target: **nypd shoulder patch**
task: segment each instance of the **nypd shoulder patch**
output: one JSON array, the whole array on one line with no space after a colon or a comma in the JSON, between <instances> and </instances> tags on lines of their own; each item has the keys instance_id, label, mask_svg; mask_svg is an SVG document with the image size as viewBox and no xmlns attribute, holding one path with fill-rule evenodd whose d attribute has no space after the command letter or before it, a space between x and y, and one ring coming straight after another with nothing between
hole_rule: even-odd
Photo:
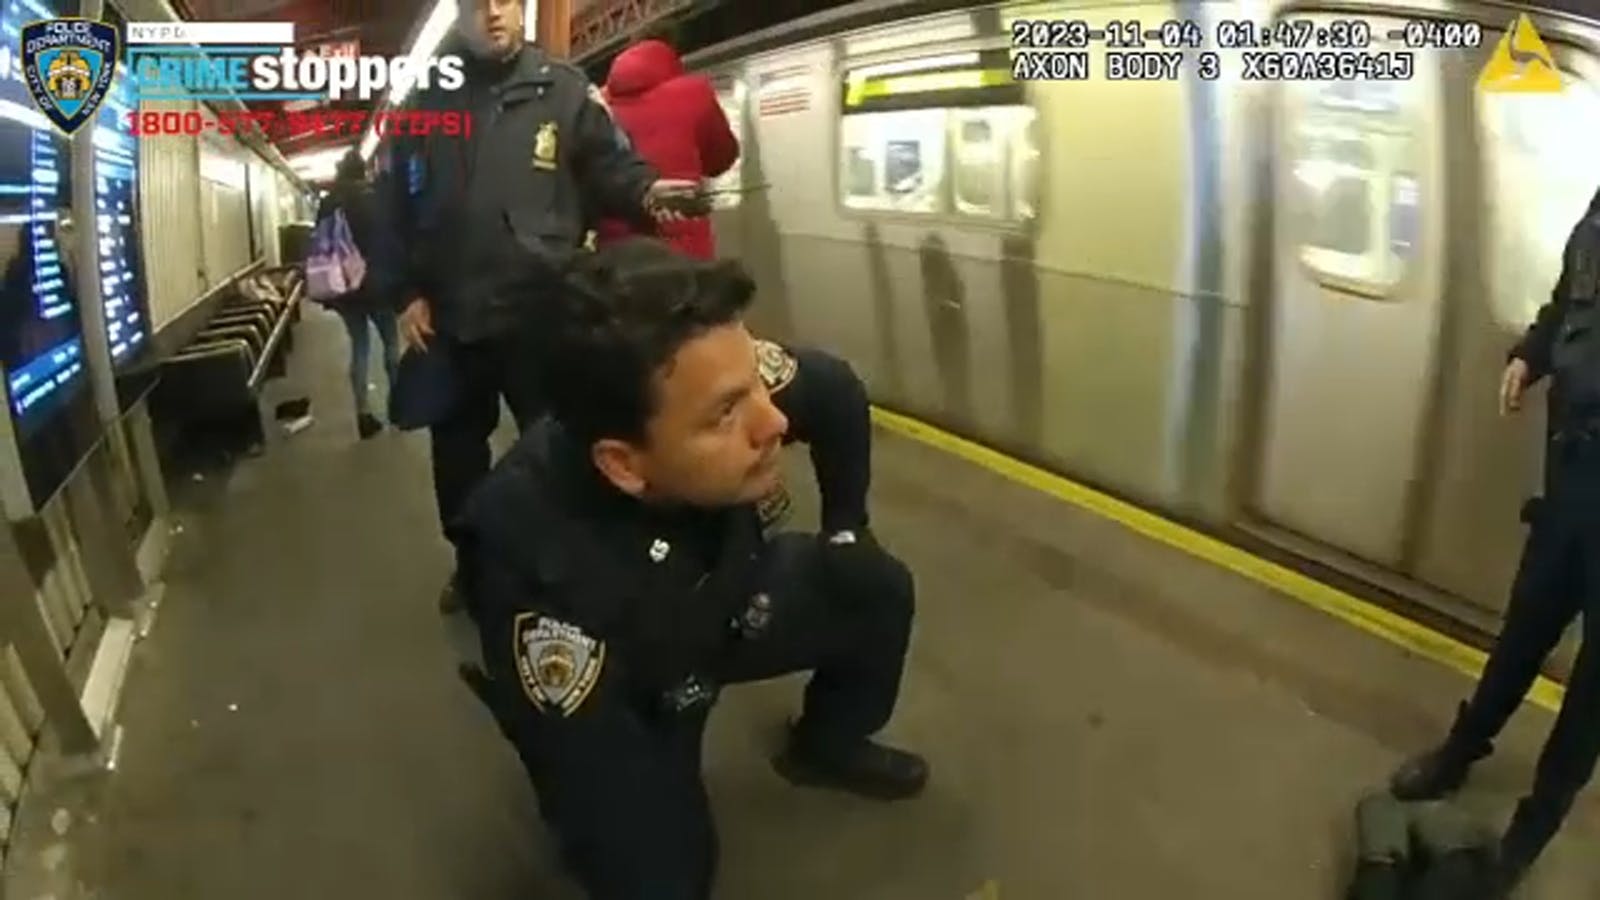
<instances>
[{"instance_id":1,"label":"nypd shoulder patch","mask_svg":"<svg viewBox=\"0 0 1600 900\"><path fill-rule=\"evenodd\" d=\"M517 616L513 629L516 665L524 692L535 707L544 712L570 716L588 699L599 679L605 658L605 645L573 625L536 613L522 613Z\"/></svg>"},{"instance_id":2,"label":"nypd shoulder patch","mask_svg":"<svg viewBox=\"0 0 1600 900\"><path fill-rule=\"evenodd\" d=\"M792 504L792 499L785 485L781 481L774 490L757 502L757 512L763 534L769 534L787 520Z\"/></svg>"},{"instance_id":3,"label":"nypd shoulder patch","mask_svg":"<svg viewBox=\"0 0 1600 900\"><path fill-rule=\"evenodd\" d=\"M787 349L776 343L758 338L755 342L759 374L768 391L775 393L786 387L794 378L798 369L798 360Z\"/></svg>"}]
</instances>

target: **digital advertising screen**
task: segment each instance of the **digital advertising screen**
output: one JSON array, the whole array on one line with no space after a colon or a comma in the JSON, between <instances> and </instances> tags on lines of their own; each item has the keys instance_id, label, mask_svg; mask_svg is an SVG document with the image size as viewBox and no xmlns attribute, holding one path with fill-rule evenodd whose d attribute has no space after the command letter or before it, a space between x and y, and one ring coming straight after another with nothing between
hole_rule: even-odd
<instances>
[{"instance_id":1,"label":"digital advertising screen","mask_svg":"<svg viewBox=\"0 0 1600 900\"><path fill-rule=\"evenodd\" d=\"M21 24L41 16L60 14L35 0L5 0L0 9L0 24L7 46L2 59L4 79L0 79L0 363L5 367L11 409L20 435L31 434L85 382L86 372L77 302L77 284L71 208L70 145L36 109L23 79L19 53Z\"/></svg>"},{"instance_id":2,"label":"digital advertising screen","mask_svg":"<svg viewBox=\"0 0 1600 900\"><path fill-rule=\"evenodd\" d=\"M139 144L131 130L131 114L136 107L127 59L123 60L98 113L93 138L100 284L113 366L121 371L137 361L151 336L141 251L142 246L138 196ZM107 3L102 19L123 31L124 20L114 7Z\"/></svg>"},{"instance_id":3,"label":"digital advertising screen","mask_svg":"<svg viewBox=\"0 0 1600 900\"><path fill-rule=\"evenodd\" d=\"M20 29L27 21L76 14L77 0L2 0L0 8L0 144L0 366L5 373L9 410L26 478L36 501L51 495L89 446L95 427L79 313L79 284L88 267L79 265L71 205L72 189L70 144L37 109L25 83L20 58Z\"/></svg>"}]
</instances>

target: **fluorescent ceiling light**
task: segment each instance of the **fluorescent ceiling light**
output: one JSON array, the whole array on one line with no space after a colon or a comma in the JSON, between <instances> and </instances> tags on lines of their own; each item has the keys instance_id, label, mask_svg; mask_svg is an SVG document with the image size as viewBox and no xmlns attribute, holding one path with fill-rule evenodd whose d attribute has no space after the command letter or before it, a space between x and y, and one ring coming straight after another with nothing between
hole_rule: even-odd
<instances>
[{"instance_id":1,"label":"fluorescent ceiling light","mask_svg":"<svg viewBox=\"0 0 1600 900\"><path fill-rule=\"evenodd\" d=\"M915 22L885 30L866 38L845 39L845 56L858 57L905 47L948 43L976 36L978 32L970 14L954 20L931 26L920 22Z\"/></svg>"},{"instance_id":2,"label":"fluorescent ceiling light","mask_svg":"<svg viewBox=\"0 0 1600 900\"><path fill-rule=\"evenodd\" d=\"M243 191L247 185L247 166L243 161L202 146L199 159L199 173L203 179L226 185Z\"/></svg>"},{"instance_id":3,"label":"fluorescent ceiling light","mask_svg":"<svg viewBox=\"0 0 1600 900\"><path fill-rule=\"evenodd\" d=\"M301 179L309 181L331 179L336 173L338 162L350 148L347 144L300 154L288 159L290 167Z\"/></svg>"},{"instance_id":4,"label":"fluorescent ceiling light","mask_svg":"<svg viewBox=\"0 0 1600 900\"><path fill-rule=\"evenodd\" d=\"M329 164L315 168L297 170L297 175L303 180L309 183L335 180L337 172L335 163Z\"/></svg>"},{"instance_id":5,"label":"fluorescent ceiling light","mask_svg":"<svg viewBox=\"0 0 1600 900\"><path fill-rule=\"evenodd\" d=\"M359 151L364 160L370 160L376 148L379 138L379 136L375 130L369 129L361 142Z\"/></svg>"},{"instance_id":6,"label":"fluorescent ceiling light","mask_svg":"<svg viewBox=\"0 0 1600 900\"><path fill-rule=\"evenodd\" d=\"M419 33L416 42L408 55L412 63L412 72L421 71L423 62L433 56L458 16L458 3L454 0L438 0L434 8ZM415 84L415 79L407 78L392 87L387 102L391 107L400 105L409 94Z\"/></svg>"},{"instance_id":7,"label":"fluorescent ceiling light","mask_svg":"<svg viewBox=\"0 0 1600 900\"><path fill-rule=\"evenodd\" d=\"M457 0L437 0L433 8L418 33L417 38L407 56L413 63L412 71L420 71L421 62L434 55L457 18L459 11ZM377 110L392 109L402 104L415 85L414 79L406 79L391 87L387 97L377 106ZM370 159L380 139L374 124L369 124L366 134L360 144L360 153L364 159Z\"/></svg>"},{"instance_id":8,"label":"fluorescent ceiling light","mask_svg":"<svg viewBox=\"0 0 1600 900\"><path fill-rule=\"evenodd\" d=\"M290 167L297 170L321 165L330 161L335 163L348 151L348 146L338 146L299 154L288 159Z\"/></svg>"}]
</instances>

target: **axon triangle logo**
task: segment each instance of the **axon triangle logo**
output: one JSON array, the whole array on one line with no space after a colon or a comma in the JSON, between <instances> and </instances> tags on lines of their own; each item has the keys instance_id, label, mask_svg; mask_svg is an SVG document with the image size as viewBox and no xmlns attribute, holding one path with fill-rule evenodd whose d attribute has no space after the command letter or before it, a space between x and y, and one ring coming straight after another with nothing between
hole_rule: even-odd
<instances>
[{"instance_id":1,"label":"axon triangle logo","mask_svg":"<svg viewBox=\"0 0 1600 900\"><path fill-rule=\"evenodd\" d=\"M1559 93L1564 89L1559 67L1527 14L1522 13L1513 23L1499 42L1479 78L1479 88L1488 92L1524 93Z\"/></svg>"}]
</instances>

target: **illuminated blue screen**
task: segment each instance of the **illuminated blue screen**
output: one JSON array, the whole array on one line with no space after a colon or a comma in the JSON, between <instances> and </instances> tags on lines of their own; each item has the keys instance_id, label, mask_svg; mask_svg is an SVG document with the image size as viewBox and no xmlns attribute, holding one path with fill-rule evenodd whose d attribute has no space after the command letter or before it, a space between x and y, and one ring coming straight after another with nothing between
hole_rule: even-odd
<instances>
[{"instance_id":1,"label":"illuminated blue screen","mask_svg":"<svg viewBox=\"0 0 1600 900\"><path fill-rule=\"evenodd\" d=\"M119 366L135 356L149 336L140 253L137 182L139 141L130 133L130 114L133 110L132 79L126 76L126 69L121 67L99 113L94 134L94 150L101 292L113 364Z\"/></svg>"},{"instance_id":2,"label":"illuminated blue screen","mask_svg":"<svg viewBox=\"0 0 1600 900\"><path fill-rule=\"evenodd\" d=\"M5 35L0 54L0 364L5 370L12 414L24 439L38 428L83 385L84 365L72 247L70 145L37 110L24 82L20 62L20 26L29 21L62 15L67 2L46 3L35 0L5 0L0 7L0 31Z\"/></svg>"}]
</instances>

